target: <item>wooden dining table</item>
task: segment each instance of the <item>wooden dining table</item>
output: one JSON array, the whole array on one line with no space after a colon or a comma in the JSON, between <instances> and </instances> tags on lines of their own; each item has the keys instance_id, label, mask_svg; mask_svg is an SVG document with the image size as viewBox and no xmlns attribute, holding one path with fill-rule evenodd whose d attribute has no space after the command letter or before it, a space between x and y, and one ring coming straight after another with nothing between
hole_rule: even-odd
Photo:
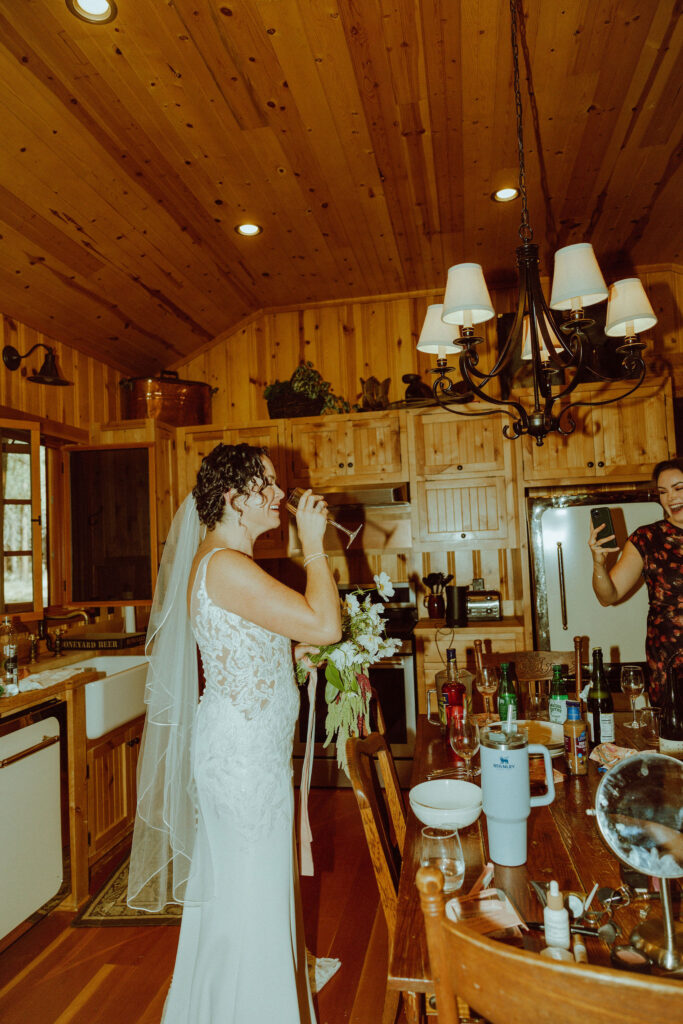
<instances>
[{"instance_id":1,"label":"wooden dining table","mask_svg":"<svg viewBox=\"0 0 683 1024\"><path fill-rule=\"evenodd\" d=\"M587 895L595 884L617 888L622 884L618 861L601 837L595 818L586 812L594 807L596 789L602 776L595 761L590 760L588 774L584 776L568 775L563 756L553 758L553 766L563 779L555 781L555 799L551 805L532 808L528 822L527 862L518 868L494 865L495 873L491 885L504 890L524 921L543 922L543 910L531 882L544 884L555 878L561 890ZM394 989L425 994L427 1011L435 1006L422 913L415 878L419 863L421 824L408 805L406 834L399 885L397 919L388 975L388 986ZM411 786L425 780L430 772L453 765L454 759L438 727L428 722L425 715L418 720ZM483 812L475 823L459 831L466 865L465 877L460 893L467 893L488 861L486 820ZM618 943L626 943L630 933L640 921L641 909L652 905L639 903L615 909L613 919L619 930ZM646 744L640 731L623 728L631 713L617 713L615 742L620 746L638 749L657 749ZM609 948L599 939L588 935L585 940L589 963L610 966ZM545 944L542 931L522 932L522 943L525 948L540 950ZM591 909L601 909L597 897L592 901ZM656 903L652 913L662 913Z\"/></svg>"}]
</instances>

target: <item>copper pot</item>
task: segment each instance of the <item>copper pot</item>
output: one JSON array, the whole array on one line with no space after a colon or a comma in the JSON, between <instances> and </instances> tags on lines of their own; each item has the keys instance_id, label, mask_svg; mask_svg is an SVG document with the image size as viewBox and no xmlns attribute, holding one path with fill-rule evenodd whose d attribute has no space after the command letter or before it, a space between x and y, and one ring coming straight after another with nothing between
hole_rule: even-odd
<instances>
[{"instance_id":1,"label":"copper pot","mask_svg":"<svg viewBox=\"0 0 683 1024\"><path fill-rule=\"evenodd\" d=\"M172 371L162 371L158 377L141 377L124 379L119 382L122 392L123 419L157 418L171 425L181 426L211 423L211 395L217 391L204 382L183 380L179 379L177 373Z\"/></svg>"}]
</instances>

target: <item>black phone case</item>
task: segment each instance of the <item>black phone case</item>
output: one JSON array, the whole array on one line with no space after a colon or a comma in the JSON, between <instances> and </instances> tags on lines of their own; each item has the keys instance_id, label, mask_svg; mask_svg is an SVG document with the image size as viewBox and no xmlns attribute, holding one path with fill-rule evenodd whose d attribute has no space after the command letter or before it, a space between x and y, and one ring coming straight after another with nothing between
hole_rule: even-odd
<instances>
[{"instance_id":1,"label":"black phone case","mask_svg":"<svg viewBox=\"0 0 683 1024\"><path fill-rule=\"evenodd\" d=\"M605 528L598 533L598 539L603 540L615 533L614 527L610 511L608 507L597 507L590 510L591 519L594 529L601 524L605 524Z\"/></svg>"}]
</instances>

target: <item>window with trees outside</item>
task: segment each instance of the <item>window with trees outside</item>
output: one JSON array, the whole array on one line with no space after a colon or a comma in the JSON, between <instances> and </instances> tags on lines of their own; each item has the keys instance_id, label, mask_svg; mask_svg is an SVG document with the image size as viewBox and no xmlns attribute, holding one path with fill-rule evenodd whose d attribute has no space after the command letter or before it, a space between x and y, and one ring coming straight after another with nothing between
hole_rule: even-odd
<instances>
[{"instance_id":1,"label":"window with trees outside","mask_svg":"<svg viewBox=\"0 0 683 1024\"><path fill-rule=\"evenodd\" d=\"M3 614L18 614L26 611L41 613L48 600L47 488L46 449L40 445L39 424L0 420L0 437L2 476L0 511L2 518L3 566L1 599Z\"/></svg>"}]
</instances>

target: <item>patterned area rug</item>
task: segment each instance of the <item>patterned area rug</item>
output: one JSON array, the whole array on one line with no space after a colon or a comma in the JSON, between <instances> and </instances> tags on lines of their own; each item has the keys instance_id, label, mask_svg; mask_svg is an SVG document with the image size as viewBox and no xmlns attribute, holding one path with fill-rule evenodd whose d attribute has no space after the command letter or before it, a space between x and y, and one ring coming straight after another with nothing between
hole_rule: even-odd
<instances>
[{"instance_id":1,"label":"patterned area rug","mask_svg":"<svg viewBox=\"0 0 683 1024\"><path fill-rule=\"evenodd\" d=\"M105 883L101 890L97 893L74 920L72 924L77 927L129 926L162 925L176 925L181 922L182 907L176 904L169 904L161 913L150 913L130 908L126 902L128 876L129 858L126 858Z\"/></svg>"}]
</instances>

